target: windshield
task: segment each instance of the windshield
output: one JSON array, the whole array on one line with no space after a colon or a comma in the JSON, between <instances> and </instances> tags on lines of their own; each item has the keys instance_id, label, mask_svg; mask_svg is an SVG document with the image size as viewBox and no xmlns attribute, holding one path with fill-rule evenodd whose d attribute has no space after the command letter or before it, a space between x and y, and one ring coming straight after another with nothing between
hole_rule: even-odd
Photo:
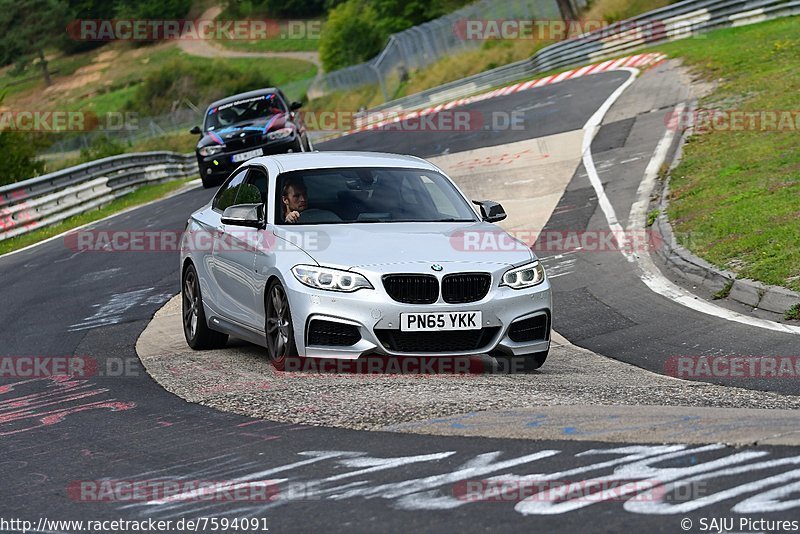
<instances>
[{"instance_id":1,"label":"windshield","mask_svg":"<svg viewBox=\"0 0 800 534\"><path fill-rule=\"evenodd\" d=\"M205 131L211 131L223 129L231 125L257 121L261 121L279 113L285 113L286 111L281 101L275 93L269 94L231 102L209 109L205 123Z\"/></svg>"},{"instance_id":2,"label":"windshield","mask_svg":"<svg viewBox=\"0 0 800 534\"><path fill-rule=\"evenodd\" d=\"M415 169L391 168L337 168L296 171L283 174L278 182L276 220L278 224L388 223L401 222L473 222L478 220L475 212L447 178L438 172Z\"/></svg>"}]
</instances>

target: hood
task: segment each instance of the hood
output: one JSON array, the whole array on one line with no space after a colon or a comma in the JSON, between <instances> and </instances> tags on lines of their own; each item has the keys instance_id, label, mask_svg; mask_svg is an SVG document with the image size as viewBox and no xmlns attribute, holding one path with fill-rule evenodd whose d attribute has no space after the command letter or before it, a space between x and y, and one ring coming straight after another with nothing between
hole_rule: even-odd
<instances>
[{"instance_id":1,"label":"hood","mask_svg":"<svg viewBox=\"0 0 800 534\"><path fill-rule=\"evenodd\" d=\"M259 138L268 133L287 126L287 118L286 114L280 113L275 115L261 119L239 123L223 128L206 132L197 144L197 148L200 148L211 145L234 145L251 139L255 137Z\"/></svg>"},{"instance_id":2,"label":"hood","mask_svg":"<svg viewBox=\"0 0 800 534\"><path fill-rule=\"evenodd\" d=\"M535 257L529 246L515 239L498 227L490 223L481 222L477 223L363 223L320 225L305 225L294 228L278 227L273 233L298 245L321 265L346 269L360 267L382 272L383 267L401 264L424 264L426 269L432 264L466 263L514 266L526 263Z\"/></svg>"}]
</instances>

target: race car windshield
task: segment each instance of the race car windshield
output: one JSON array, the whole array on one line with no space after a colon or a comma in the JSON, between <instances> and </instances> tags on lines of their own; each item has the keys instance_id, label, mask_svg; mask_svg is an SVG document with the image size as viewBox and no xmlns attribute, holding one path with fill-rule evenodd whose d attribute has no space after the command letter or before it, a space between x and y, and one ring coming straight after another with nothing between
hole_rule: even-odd
<instances>
[{"instance_id":1,"label":"race car windshield","mask_svg":"<svg viewBox=\"0 0 800 534\"><path fill-rule=\"evenodd\" d=\"M265 120L277 114L286 112L278 98L270 94L224 104L210 109L207 115L205 125L205 131L221 130L230 126Z\"/></svg>"},{"instance_id":2,"label":"race car windshield","mask_svg":"<svg viewBox=\"0 0 800 534\"><path fill-rule=\"evenodd\" d=\"M337 168L296 171L283 174L279 182L277 203L278 223L282 224L287 214L283 199L284 189L288 195L301 190L306 201L295 224L389 223L406 222L476 222L476 214L472 207L458 192L446 177L434 171L418 169L392 168Z\"/></svg>"}]
</instances>

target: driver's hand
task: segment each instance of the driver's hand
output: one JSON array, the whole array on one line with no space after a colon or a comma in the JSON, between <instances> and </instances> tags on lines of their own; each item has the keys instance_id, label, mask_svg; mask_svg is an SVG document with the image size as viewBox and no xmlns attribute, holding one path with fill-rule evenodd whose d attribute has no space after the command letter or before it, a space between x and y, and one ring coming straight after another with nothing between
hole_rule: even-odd
<instances>
[{"instance_id":1,"label":"driver's hand","mask_svg":"<svg viewBox=\"0 0 800 534\"><path fill-rule=\"evenodd\" d=\"M292 211L287 214L285 218L285 222L290 223L297 223L300 217L300 213L297 211Z\"/></svg>"}]
</instances>

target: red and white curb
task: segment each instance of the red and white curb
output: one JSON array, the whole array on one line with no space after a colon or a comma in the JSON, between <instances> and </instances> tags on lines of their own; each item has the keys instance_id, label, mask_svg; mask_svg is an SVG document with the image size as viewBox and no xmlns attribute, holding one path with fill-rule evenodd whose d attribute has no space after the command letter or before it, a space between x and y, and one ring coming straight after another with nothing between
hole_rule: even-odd
<instances>
[{"instance_id":1,"label":"red and white curb","mask_svg":"<svg viewBox=\"0 0 800 534\"><path fill-rule=\"evenodd\" d=\"M602 72L618 70L624 68L642 67L659 63L666 58L666 54L656 53L648 53L624 57L569 70L558 74L514 84L477 95L455 100L435 106L405 113L392 112L388 118L357 127L341 134L343 136L367 130L378 129L387 125L468 104L543 86ZM375 113L375 115L383 117L384 113Z\"/></svg>"}]
</instances>

